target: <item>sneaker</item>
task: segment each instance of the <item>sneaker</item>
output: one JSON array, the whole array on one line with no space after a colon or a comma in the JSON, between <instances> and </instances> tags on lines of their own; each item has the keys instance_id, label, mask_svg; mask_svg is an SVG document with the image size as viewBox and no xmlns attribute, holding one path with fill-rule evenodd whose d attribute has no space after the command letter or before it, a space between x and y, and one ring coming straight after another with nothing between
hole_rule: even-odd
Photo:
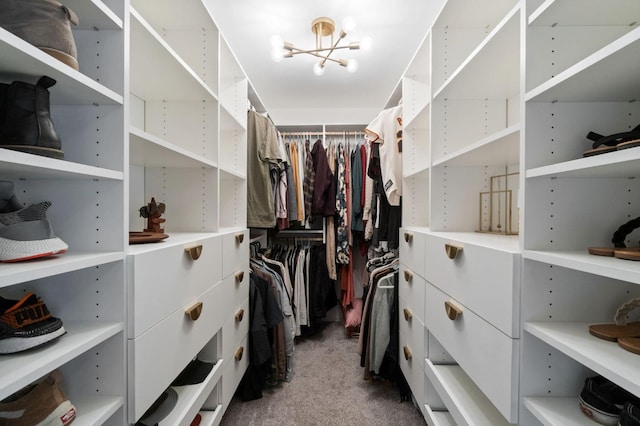
<instances>
[{"instance_id":1,"label":"sneaker","mask_svg":"<svg viewBox=\"0 0 640 426\"><path fill-rule=\"evenodd\" d=\"M0 213L0 262L15 262L61 254L67 251L68 245L54 234L50 223L46 218L45 212L52 204L48 201L36 203L13 212L7 213Z\"/></svg>"},{"instance_id":2,"label":"sneaker","mask_svg":"<svg viewBox=\"0 0 640 426\"><path fill-rule=\"evenodd\" d=\"M585 383L579 397L579 405L582 412L588 417L600 424L614 426L618 425L623 407L625 402L637 399L632 394L601 376L596 376L585 379Z\"/></svg>"},{"instance_id":3,"label":"sneaker","mask_svg":"<svg viewBox=\"0 0 640 426\"><path fill-rule=\"evenodd\" d=\"M54 370L42 381L22 389L0 403L0 424L4 426L62 426L69 425L76 418L76 410L66 396L61 386L62 376L58 370Z\"/></svg>"},{"instance_id":4,"label":"sneaker","mask_svg":"<svg viewBox=\"0 0 640 426\"><path fill-rule=\"evenodd\" d=\"M0 297L0 354L10 354L36 347L59 337L66 333L61 320L52 316L44 302L34 294L30 292L19 300L11 300Z\"/></svg>"},{"instance_id":5,"label":"sneaker","mask_svg":"<svg viewBox=\"0 0 640 426\"><path fill-rule=\"evenodd\" d=\"M7 213L14 212L23 208L22 204L20 204L16 197L14 193L14 186L13 182L9 181L0 180L0 213Z\"/></svg>"},{"instance_id":6,"label":"sneaker","mask_svg":"<svg viewBox=\"0 0 640 426\"><path fill-rule=\"evenodd\" d=\"M634 402L626 402L621 413L619 422L619 426L640 426L640 402L636 401Z\"/></svg>"}]
</instances>

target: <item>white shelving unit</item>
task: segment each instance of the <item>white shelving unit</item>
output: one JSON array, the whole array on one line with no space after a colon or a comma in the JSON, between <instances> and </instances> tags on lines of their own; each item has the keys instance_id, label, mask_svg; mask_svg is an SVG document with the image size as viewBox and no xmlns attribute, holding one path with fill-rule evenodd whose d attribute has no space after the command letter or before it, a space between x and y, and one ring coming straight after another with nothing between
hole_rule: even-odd
<instances>
[{"instance_id":1,"label":"white shelving unit","mask_svg":"<svg viewBox=\"0 0 640 426\"><path fill-rule=\"evenodd\" d=\"M56 234L69 245L69 252L55 257L34 261L0 265L0 296L10 299L20 298L27 292L33 292L44 300L53 316L61 318L67 333L54 341L29 351L3 356L0 366L0 400L57 369L62 372L64 389L77 410L76 423L119 425L126 423L126 325L124 268L126 248L126 221L125 208L127 164L126 159L125 51L127 3L119 0L70 1L66 3L78 16L81 24L72 30L78 49L79 71L72 69L0 27L0 68L3 84L18 80L34 84L44 74L57 81L50 89L51 113L55 128L61 139L64 161L0 148L0 179L14 182L16 197L24 204L46 200L53 202L47 214Z\"/></svg>"}]
</instances>

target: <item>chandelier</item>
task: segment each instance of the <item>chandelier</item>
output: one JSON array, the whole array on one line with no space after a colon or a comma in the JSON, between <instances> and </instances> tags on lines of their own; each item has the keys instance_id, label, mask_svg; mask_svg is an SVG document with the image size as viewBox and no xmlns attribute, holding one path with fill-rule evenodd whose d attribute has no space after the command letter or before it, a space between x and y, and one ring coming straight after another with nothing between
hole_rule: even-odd
<instances>
[{"instance_id":1,"label":"chandelier","mask_svg":"<svg viewBox=\"0 0 640 426\"><path fill-rule=\"evenodd\" d=\"M325 17L320 17L313 20L311 30L315 36L315 49L301 49L294 46L291 43L285 42L281 36L277 35L272 36L271 40L272 48L272 58L275 62L279 62L284 58L290 58L295 55L304 54L308 54L320 58L313 68L314 74L320 76L324 74L325 66L328 61L334 62L345 68L350 72L355 72L359 66L355 59L337 59L330 57L335 51L344 49L357 50L361 48L366 49L370 47L370 38L366 37L360 42L350 42L346 45L338 46L344 40L348 33L354 31L355 27L355 21L351 18L346 18L343 23L343 28L340 32L335 41L334 40L335 25L332 19Z\"/></svg>"}]
</instances>

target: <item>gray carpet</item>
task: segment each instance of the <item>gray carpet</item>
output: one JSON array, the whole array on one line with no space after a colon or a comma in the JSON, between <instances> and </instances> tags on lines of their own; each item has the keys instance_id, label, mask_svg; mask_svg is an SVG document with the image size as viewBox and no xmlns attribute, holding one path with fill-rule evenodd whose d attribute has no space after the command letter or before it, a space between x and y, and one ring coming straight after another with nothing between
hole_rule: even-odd
<instances>
[{"instance_id":1,"label":"gray carpet","mask_svg":"<svg viewBox=\"0 0 640 426\"><path fill-rule=\"evenodd\" d=\"M283 383L273 388L265 389L261 399L245 402L234 397L220 424L224 426L248 425L271 426L294 425L298 426L327 425L426 425L424 419L411 402L400 402L398 389L388 384L376 381L365 381L359 362L360 358L356 352L357 338L347 338L341 323L329 323L318 333L314 336L296 341L294 357L294 376L290 383Z\"/></svg>"}]
</instances>

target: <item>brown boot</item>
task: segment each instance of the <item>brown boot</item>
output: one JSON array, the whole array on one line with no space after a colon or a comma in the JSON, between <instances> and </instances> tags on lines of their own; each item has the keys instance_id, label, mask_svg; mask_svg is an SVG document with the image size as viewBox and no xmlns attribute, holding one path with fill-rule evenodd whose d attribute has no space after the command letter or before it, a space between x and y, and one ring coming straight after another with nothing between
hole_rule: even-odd
<instances>
[{"instance_id":1,"label":"brown boot","mask_svg":"<svg viewBox=\"0 0 640 426\"><path fill-rule=\"evenodd\" d=\"M0 26L75 69L78 70L77 51L70 24L78 25L78 18L74 12L67 7L54 0L0 0Z\"/></svg>"}]
</instances>

